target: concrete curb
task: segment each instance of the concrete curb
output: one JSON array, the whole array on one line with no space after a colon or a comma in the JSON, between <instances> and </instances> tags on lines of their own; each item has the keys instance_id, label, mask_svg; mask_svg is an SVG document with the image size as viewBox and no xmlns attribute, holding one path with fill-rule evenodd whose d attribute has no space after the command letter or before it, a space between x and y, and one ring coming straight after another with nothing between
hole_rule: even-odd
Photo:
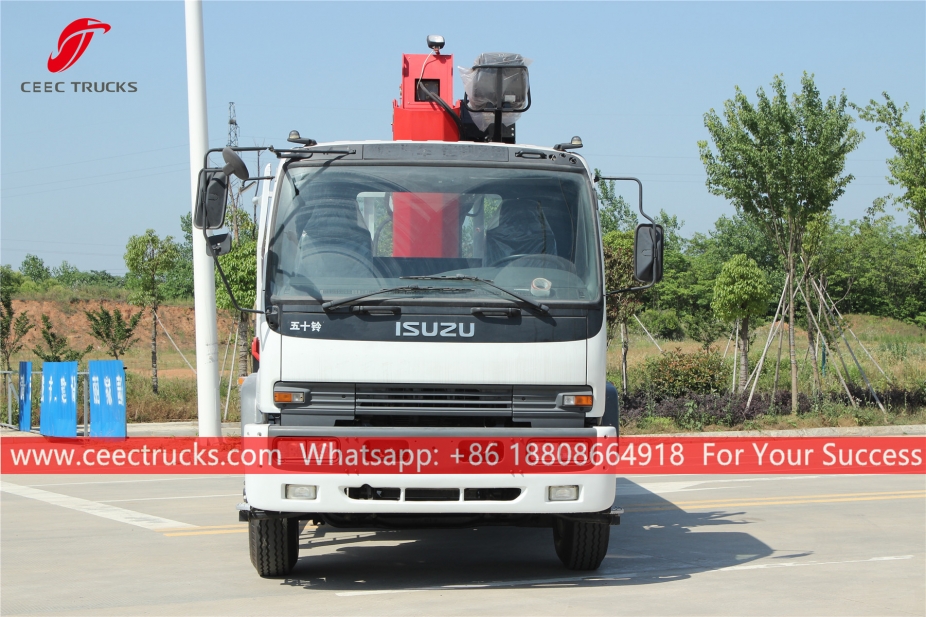
<instances>
[{"instance_id":1,"label":"concrete curb","mask_svg":"<svg viewBox=\"0 0 926 617\"><path fill-rule=\"evenodd\" d=\"M926 425L891 425L887 426L851 427L829 427L762 431L758 430L742 431L726 431L633 435L633 437L763 437L844 437L921 435L926 437Z\"/></svg>"},{"instance_id":2,"label":"concrete curb","mask_svg":"<svg viewBox=\"0 0 926 617\"><path fill-rule=\"evenodd\" d=\"M729 431L678 433L669 433L634 435L634 437L850 437L873 436L926 436L926 424L918 425L901 425L858 427L837 427L760 431ZM184 422L148 423L129 424L127 432L130 437L144 437L197 436L198 424L194 420ZM240 436L240 423L222 423L222 435L227 437ZM37 432L25 433L3 427L0 433L3 437L14 437L37 436Z\"/></svg>"},{"instance_id":3,"label":"concrete curb","mask_svg":"<svg viewBox=\"0 0 926 617\"><path fill-rule=\"evenodd\" d=\"M131 423L127 425L127 433L129 437L194 437L198 435L198 423L194 421L185 421L181 422L151 423ZM31 432L26 433L3 426L0 430L0 437L32 437L39 436L37 427ZM240 423L236 422L222 423L222 436L227 437L240 436ZM78 431L83 429L79 426Z\"/></svg>"}]
</instances>

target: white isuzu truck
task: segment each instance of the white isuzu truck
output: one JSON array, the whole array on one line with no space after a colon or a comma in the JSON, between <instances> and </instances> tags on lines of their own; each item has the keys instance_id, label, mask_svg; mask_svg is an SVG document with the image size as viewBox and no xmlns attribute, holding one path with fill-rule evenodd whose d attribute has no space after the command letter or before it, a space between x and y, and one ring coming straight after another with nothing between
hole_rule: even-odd
<instances>
[{"instance_id":1,"label":"white isuzu truck","mask_svg":"<svg viewBox=\"0 0 926 617\"><path fill-rule=\"evenodd\" d=\"M259 367L242 386L242 434L247 437L292 438L305 454L307 443L380 443L435 439L458 445L478 440L480 460L514 452L526 442L585 443L586 462L595 443L616 443L618 427L617 391L606 380L606 326L603 257L593 172L576 150L581 139L547 148L514 143L513 116L531 105L525 61L515 54L484 54L464 77L466 97L452 101L452 56L440 55L441 38L428 37L432 53L403 57L403 102L395 102L394 141L343 141L319 144L291 132L292 149L271 149L280 160L259 216L255 353L259 346ZM597 569L607 551L611 525L619 522L614 474L539 465L521 473L464 472L432 465L421 469L420 460L400 473L369 473L335 466L321 473L290 467L269 473L247 473L240 517L249 522L250 559L261 576L285 576L297 563L300 520L342 528L474 527L485 524L552 527L556 553L568 569ZM226 166L202 169L197 225L203 232L223 226L226 174L248 178L246 166L232 149L223 150ZM646 286L661 277L662 230L652 222L637 229L635 277ZM207 236L214 256L223 253L223 234Z\"/></svg>"}]
</instances>

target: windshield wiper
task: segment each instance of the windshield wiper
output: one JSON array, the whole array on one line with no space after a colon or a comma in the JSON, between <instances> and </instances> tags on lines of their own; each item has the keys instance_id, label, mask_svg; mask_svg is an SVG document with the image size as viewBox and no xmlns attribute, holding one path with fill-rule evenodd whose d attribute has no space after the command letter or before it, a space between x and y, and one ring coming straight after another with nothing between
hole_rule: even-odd
<instances>
[{"instance_id":1,"label":"windshield wiper","mask_svg":"<svg viewBox=\"0 0 926 617\"><path fill-rule=\"evenodd\" d=\"M402 279L421 280L455 280L477 282L482 283L501 291L518 300L531 306L544 313L549 313L549 307L537 301L497 285L491 280L473 276L460 274L454 275L430 275L408 276L399 277Z\"/></svg>"},{"instance_id":2,"label":"windshield wiper","mask_svg":"<svg viewBox=\"0 0 926 617\"><path fill-rule=\"evenodd\" d=\"M333 300L322 303L322 308L326 310L352 304L357 301L376 295L385 293L404 292L466 292L473 291L473 289L456 287L438 287L428 286L424 287L417 285L407 285L390 288L385 288L378 290L344 298L337 300Z\"/></svg>"}]
</instances>

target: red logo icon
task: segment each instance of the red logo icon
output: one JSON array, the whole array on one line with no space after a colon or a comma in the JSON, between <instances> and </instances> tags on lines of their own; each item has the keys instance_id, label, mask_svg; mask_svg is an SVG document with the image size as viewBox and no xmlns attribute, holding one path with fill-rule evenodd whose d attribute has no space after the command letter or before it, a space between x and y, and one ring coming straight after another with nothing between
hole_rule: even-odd
<instances>
[{"instance_id":1,"label":"red logo icon","mask_svg":"<svg viewBox=\"0 0 926 617\"><path fill-rule=\"evenodd\" d=\"M104 34L110 30L111 26L95 19L87 18L82 18L74 21L66 26L60 35L58 40L57 55L50 55L47 64L48 70L53 73L60 73L71 67L82 55L87 48L96 30L101 30Z\"/></svg>"}]
</instances>

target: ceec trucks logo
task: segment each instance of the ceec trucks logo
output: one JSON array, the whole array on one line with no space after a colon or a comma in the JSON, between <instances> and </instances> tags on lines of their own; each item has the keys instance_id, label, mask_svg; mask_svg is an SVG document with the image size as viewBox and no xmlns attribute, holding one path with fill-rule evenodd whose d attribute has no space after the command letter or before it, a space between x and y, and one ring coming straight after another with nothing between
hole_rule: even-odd
<instances>
[{"instance_id":1,"label":"ceec trucks logo","mask_svg":"<svg viewBox=\"0 0 926 617\"><path fill-rule=\"evenodd\" d=\"M49 55L47 62L48 72L59 74L71 68L82 56L96 33L105 34L111 30L111 25L92 18L80 18L69 23L59 35L56 50ZM20 89L22 93L65 93L71 91L75 93L138 93L138 82L125 80L99 81L43 81L33 80L21 82Z\"/></svg>"},{"instance_id":2,"label":"ceec trucks logo","mask_svg":"<svg viewBox=\"0 0 926 617\"><path fill-rule=\"evenodd\" d=\"M49 56L47 63L48 70L53 73L60 73L68 69L78 61L89 45L96 31L108 32L112 27L96 19L88 18L81 18L70 23L64 28L58 39L57 54L53 53Z\"/></svg>"}]
</instances>

